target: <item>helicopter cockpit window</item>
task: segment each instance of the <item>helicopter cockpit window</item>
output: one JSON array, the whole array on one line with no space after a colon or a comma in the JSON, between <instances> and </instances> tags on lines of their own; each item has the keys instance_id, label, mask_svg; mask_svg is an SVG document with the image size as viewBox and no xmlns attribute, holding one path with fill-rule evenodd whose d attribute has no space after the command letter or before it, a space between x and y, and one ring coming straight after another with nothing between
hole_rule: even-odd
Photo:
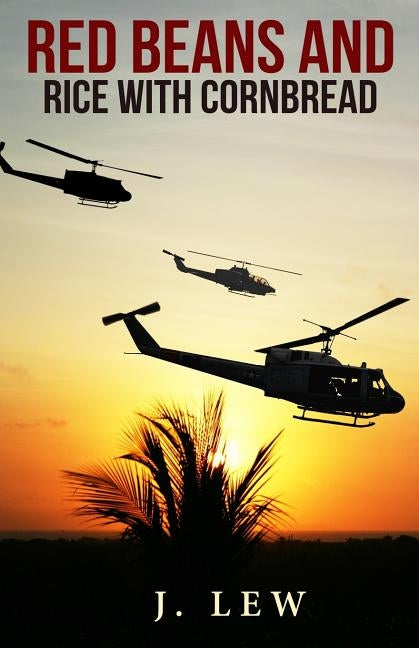
<instances>
[{"instance_id":1,"label":"helicopter cockpit window","mask_svg":"<svg viewBox=\"0 0 419 648\"><path fill-rule=\"evenodd\" d=\"M263 279L265 278L254 275L250 275L250 278L257 283L265 286L269 285L266 279Z\"/></svg>"},{"instance_id":2,"label":"helicopter cockpit window","mask_svg":"<svg viewBox=\"0 0 419 648\"><path fill-rule=\"evenodd\" d=\"M373 397L381 396L385 394L386 386L380 372L370 371L369 370L368 375L367 390L368 396Z\"/></svg>"}]
</instances>

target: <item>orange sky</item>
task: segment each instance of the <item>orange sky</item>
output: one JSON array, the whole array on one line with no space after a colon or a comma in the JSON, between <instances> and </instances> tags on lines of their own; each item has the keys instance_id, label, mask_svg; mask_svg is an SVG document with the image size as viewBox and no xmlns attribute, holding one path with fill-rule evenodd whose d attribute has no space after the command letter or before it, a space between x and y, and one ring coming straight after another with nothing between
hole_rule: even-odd
<instances>
[{"instance_id":1,"label":"orange sky","mask_svg":"<svg viewBox=\"0 0 419 648\"><path fill-rule=\"evenodd\" d=\"M2 86L1 118L6 158L17 168L61 175L65 168L82 168L24 143L29 136L87 157L104 157L108 163L163 174L161 182L119 174L134 200L113 211L77 207L75 198L1 174L0 259L1 282L0 425L1 434L0 525L2 529L79 529L64 500L59 471L117 455L120 430L132 412L147 409L158 397L200 400L206 388L224 388L227 397L226 432L243 464L249 461L259 445L284 427L278 467L270 489L290 504L295 530L417 530L419 381L417 164L418 160L417 92L410 87L419 57L412 7L387 1L387 18L394 23L397 45L394 71L379 79L379 110L373 115L280 116L276 115L164 115L44 116L41 111L42 80L26 75L25 28L29 17L60 17L60 6L37 0L31 3L31 16L22 4L6 3L0 7L0 34ZM303 317L335 326L396 296L410 297L412 301L352 330L358 342L340 338L333 349L342 362L383 368L391 385L405 396L407 405L401 415L381 417L374 428L357 430L294 421L295 406L264 397L261 392L144 357L122 355L134 348L122 324L105 329L99 320L103 315L159 300L163 311L144 320L152 335L164 346L252 362L264 362L252 349L314 333ZM246 299L229 294L223 288L177 272L170 258L160 253L163 247L183 254L190 248L300 271L304 277L262 272L278 291L277 298ZM288 77L297 77L294 57L301 28L308 16L288 2L280 8L289 39ZM113 19L122 31L136 15L136 3L124 3L124 13L99 2L95 16ZM143 3L143 14L157 20L171 12L165 4ZM196 266L211 270L229 265L196 256ZM363 15L362 3L355 3L340 16ZM74 1L70 17L85 16L84 3ZM276 3L267 3L263 17L277 15ZM228 17L247 16L243 3ZM190 3L184 3L184 14L196 19ZM330 18L319 3L319 18ZM213 11L224 18L220 2ZM130 77L122 63L119 75Z\"/></svg>"}]
</instances>

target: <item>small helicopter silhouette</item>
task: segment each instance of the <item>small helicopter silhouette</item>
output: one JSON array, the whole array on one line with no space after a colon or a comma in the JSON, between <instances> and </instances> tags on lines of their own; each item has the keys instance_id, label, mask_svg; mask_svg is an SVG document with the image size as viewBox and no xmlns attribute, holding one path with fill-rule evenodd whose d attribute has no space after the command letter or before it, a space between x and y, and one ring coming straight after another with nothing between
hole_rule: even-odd
<instances>
[{"instance_id":1,"label":"small helicopter silhouette","mask_svg":"<svg viewBox=\"0 0 419 648\"><path fill-rule=\"evenodd\" d=\"M229 269L216 269L215 272L210 272L199 269L188 267L184 264L185 258L164 249L163 253L167 254L173 257L178 270L184 273L189 273L204 279L223 285L228 288L229 292L253 298L257 295L275 294L275 288L270 285L266 279L251 274L246 266L254 266L297 275L302 276L301 273L265 266L244 261L227 258L195 251L187 250L191 253L234 262L242 265L240 266L235 265Z\"/></svg>"},{"instance_id":2,"label":"small helicopter silhouette","mask_svg":"<svg viewBox=\"0 0 419 648\"><path fill-rule=\"evenodd\" d=\"M141 172L124 169L104 164L97 160L90 160L28 138L27 142L66 157L88 164L92 165L91 171L82 171L66 170L64 178L62 178L15 170L10 166L1 154L5 146L5 142L0 142L0 166L5 173L50 186L61 190L65 193L73 195L79 198L79 205L107 208L115 208L119 203L131 200L132 195L123 188L121 181L96 174L97 167L105 167L157 179L162 177Z\"/></svg>"},{"instance_id":3,"label":"small helicopter silhouette","mask_svg":"<svg viewBox=\"0 0 419 648\"><path fill-rule=\"evenodd\" d=\"M384 414L398 413L404 408L405 402L403 396L392 388L384 376L382 369L369 369L364 361L360 367L342 364L330 355L334 338L348 328L402 304L409 299L396 298L336 328L319 325L323 332L314 336L256 350L266 355L265 365L253 364L164 348L159 345L137 319L135 315L145 315L161 310L157 302L130 312L114 314L101 318L105 327L121 320L125 323L140 353L257 388L263 390L265 396L281 399L294 403L303 411L302 415L294 415L295 419L353 427L370 427L375 422L359 423L357 419L369 419ZM353 419L350 423L336 419L312 418L305 415L312 412ZM322 352L293 349L298 346L323 342Z\"/></svg>"}]
</instances>

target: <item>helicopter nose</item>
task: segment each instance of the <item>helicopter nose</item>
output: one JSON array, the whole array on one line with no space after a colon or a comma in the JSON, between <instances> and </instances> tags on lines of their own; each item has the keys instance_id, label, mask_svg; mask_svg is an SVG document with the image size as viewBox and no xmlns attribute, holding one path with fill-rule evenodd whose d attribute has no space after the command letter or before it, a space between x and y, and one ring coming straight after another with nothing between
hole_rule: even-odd
<instances>
[{"instance_id":1,"label":"helicopter nose","mask_svg":"<svg viewBox=\"0 0 419 648\"><path fill-rule=\"evenodd\" d=\"M402 411L405 406L405 401L403 397L400 393L396 392L391 396L390 400L391 412L393 413L397 413L401 411Z\"/></svg>"},{"instance_id":2,"label":"helicopter nose","mask_svg":"<svg viewBox=\"0 0 419 648\"><path fill-rule=\"evenodd\" d=\"M124 202L127 201L131 200L132 196L132 194L130 192L126 191L125 190L123 200Z\"/></svg>"}]
</instances>

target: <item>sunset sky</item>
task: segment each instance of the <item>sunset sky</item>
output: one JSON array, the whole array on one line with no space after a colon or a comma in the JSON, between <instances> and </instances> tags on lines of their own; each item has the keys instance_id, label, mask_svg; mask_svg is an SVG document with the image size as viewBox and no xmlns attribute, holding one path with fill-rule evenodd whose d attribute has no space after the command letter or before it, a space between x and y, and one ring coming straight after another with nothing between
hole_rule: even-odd
<instances>
[{"instance_id":1,"label":"sunset sky","mask_svg":"<svg viewBox=\"0 0 419 648\"><path fill-rule=\"evenodd\" d=\"M109 164L163 175L160 181L108 170L106 174L121 179L134 198L112 211L79 207L74 196L0 173L0 300L2 305L0 355L0 418L2 467L0 473L0 529L80 529L79 521L69 516L60 471L118 455L121 428L135 411L148 411L156 398L198 403L206 389L226 390L226 431L238 463L245 466L262 443L284 428L272 492L290 505L294 530L414 530L418 528L419 312L418 280L419 42L417 37L418 9L416 1L324 2L249 2L192 2L83 2L2 0L0 7L0 138L6 142L4 157L17 169L62 176L65 169L83 169L82 165L24 143L31 137L88 158L102 158ZM189 18L188 52L193 51L193 27L200 18L215 18L221 34L225 19L279 19L284 25L283 47L286 63L280 78L300 79L298 64L306 19L319 18L329 27L331 19L380 18L392 23L396 40L393 71L377 77L378 107L374 114L314 115L203 114L197 105L191 114L120 115L113 92L114 80L134 78L130 68L131 21L141 19ZM350 330L357 342L341 337L335 342L334 353L343 363L383 368L389 383L407 399L403 413L381 417L371 429L344 428L294 421L295 405L264 397L262 392L145 357L122 355L136 349L124 326L102 327L101 316L159 300L162 310L142 321L162 346L262 364L264 357L253 350L316 332L303 318L336 326L399 295L412 301ZM28 19L41 18L55 22L63 18L104 18L116 23L118 38L118 68L108 76L111 112L105 115L43 115L43 75L27 74L26 32ZM229 264L186 254L189 248L302 272L302 277L259 270L277 290L277 297L249 299L229 294L225 288L179 273L163 248L185 255L188 264L210 270ZM209 73L194 76L193 84L214 76ZM329 78L350 78L347 71ZM160 71L149 78L165 78Z\"/></svg>"}]
</instances>

